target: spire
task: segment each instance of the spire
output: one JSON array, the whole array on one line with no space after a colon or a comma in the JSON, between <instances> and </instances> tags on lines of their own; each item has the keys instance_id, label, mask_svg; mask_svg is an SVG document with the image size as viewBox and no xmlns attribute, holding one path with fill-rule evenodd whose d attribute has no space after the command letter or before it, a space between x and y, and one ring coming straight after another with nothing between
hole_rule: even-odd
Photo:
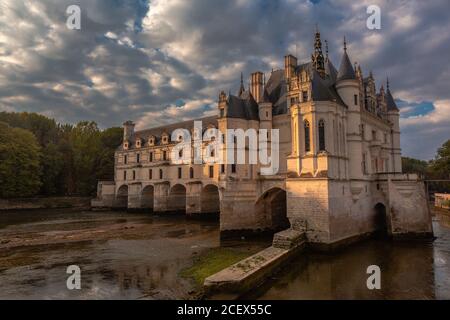
<instances>
[{"instance_id":1,"label":"spire","mask_svg":"<svg viewBox=\"0 0 450 320\"><path fill-rule=\"evenodd\" d=\"M324 59L322 51L322 45L320 35L320 33L317 26L316 25L315 41L314 48L314 52L312 56L312 63L314 67L320 75L322 77L324 77L325 73Z\"/></svg>"},{"instance_id":2,"label":"spire","mask_svg":"<svg viewBox=\"0 0 450 320\"><path fill-rule=\"evenodd\" d=\"M329 53L328 42L327 40L323 41L325 42L325 46L326 52L325 62L328 62L329 60Z\"/></svg>"},{"instance_id":3,"label":"spire","mask_svg":"<svg viewBox=\"0 0 450 320\"><path fill-rule=\"evenodd\" d=\"M244 83L243 78L243 74L241 71L241 79L239 92L238 96L241 96L245 91Z\"/></svg>"},{"instance_id":4,"label":"spire","mask_svg":"<svg viewBox=\"0 0 450 320\"><path fill-rule=\"evenodd\" d=\"M351 80L356 79L355 70L354 70L347 53L347 45L345 37L344 38L344 53L342 57L340 66L337 78L338 81L343 80Z\"/></svg>"},{"instance_id":5,"label":"spire","mask_svg":"<svg viewBox=\"0 0 450 320\"><path fill-rule=\"evenodd\" d=\"M387 84L386 101L388 113L390 111L394 111L398 112L399 110L391 93L390 88L389 80L387 77Z\"/></svg>"}]
</instances>

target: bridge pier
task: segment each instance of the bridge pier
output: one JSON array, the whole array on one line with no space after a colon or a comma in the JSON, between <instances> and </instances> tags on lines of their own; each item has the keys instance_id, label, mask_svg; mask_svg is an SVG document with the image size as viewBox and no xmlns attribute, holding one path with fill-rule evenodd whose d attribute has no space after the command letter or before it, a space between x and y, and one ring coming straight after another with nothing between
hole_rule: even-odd
<instances>
[{"instance_id":1,"label":"bridge pier","mask_svg":"<svg viewBox=\"0 0 450 320\"><path fill-rule=\"evenodd\" d=\"M186 186L186 214L189 215L197 215L202 213L202 206L201 197L202 189L202 185L200 181L197 181L189 183Z\"/></svg>"},{"instance_id":2,"label":"bridge pier","mask_svg":"<svg viewBox=\"0 0 450 320\"><path fill-rule=\"evenodd\" d=\"M170 210L169 208L168 201L169 191L170 187L169 182L162 182L160 183L156 183L154 186L154 212L166 212Z\"/></svg>"}]
</instances>

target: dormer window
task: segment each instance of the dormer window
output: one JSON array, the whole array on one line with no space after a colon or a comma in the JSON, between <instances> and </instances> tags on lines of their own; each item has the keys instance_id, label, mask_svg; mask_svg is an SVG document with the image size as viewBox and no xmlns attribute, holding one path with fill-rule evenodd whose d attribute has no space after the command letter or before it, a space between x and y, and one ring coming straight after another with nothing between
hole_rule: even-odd
<instances>
[{"instance_id":1,"label":"dormer window","mask_svg":"<svg viewBox=\"0 0 450 320\"><path fill-rule=\"evenodd\" d=\"M141 140L139 139L137 140L136 141L136 148L141 148Z\"/></svg>"},{"instance_id":2,"label":"dormer window","mask_svg":"<svg viewBox=\"0 0 450 320\"><path fill-rule=\"evenodd\" d=\"M149 137L148 144L150 146L154 146L155 144L155 138L156 137L153 136Z\"/></svg>"},{"instance_id":3,"label":"dormer window","mask_svg":"<svg viewBox=\"0 0 450 320\"><path fill-rule=\"evenodd\" d=\"M164 133L162 136L162 144L168 144L169 142L169 137L167 133Z\"/></svg>"},{"instance_id":4,"label":"dormer window","mask_svg":"<svg viewBox=\"0 0 450 320\"><path fill-rule=\"evenodd\" d=\"M126 140L123 144L123 148L124 150L128 150L129 146L129 142L127 141Z\"/></svg>"}]
</instances>

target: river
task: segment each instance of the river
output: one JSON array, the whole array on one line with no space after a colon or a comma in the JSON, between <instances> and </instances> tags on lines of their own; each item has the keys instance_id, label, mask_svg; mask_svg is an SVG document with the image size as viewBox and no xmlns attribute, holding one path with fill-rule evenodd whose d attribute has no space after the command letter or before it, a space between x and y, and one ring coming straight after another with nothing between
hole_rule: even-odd
<instances>
[{"instance_id":1,"label":"river","mask_svg":"<svg viewBox=\"0 0 450 320\"><path fill-rule=\"evenodd\" d=\"M191 265L196 257L220 246L218 222L187 220L182 217L164 217L122 212L95 212L70 210L32 211L0 213L0 299L194 299L198 297L193 282L179 276L180 271ZM428 241L398 242L371 240L351 246L331 254L303 252L282 271L260 288L242 298L261 299L450 299L450 229L442 226L435 219L434 230L437 238L434 242ZM368 290L366 286L366 268L370 265L378 265L381 269L381 290ZM82 290L68 290L66 285L67 275L66 270L69 265L78 265L81 270ZM255 245L242 241L232 244L240 250L255 250ZM262 242L256 246L263 247L268 243Z\"/></svg>"}]
</instances>

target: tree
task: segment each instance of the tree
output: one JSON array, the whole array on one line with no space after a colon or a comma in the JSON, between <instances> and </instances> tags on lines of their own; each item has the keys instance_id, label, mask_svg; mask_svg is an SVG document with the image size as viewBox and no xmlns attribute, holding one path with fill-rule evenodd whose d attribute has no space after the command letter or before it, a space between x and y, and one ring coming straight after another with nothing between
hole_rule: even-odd
<instances>
[{"instance_id":1,"label":"tree","mask_svg":"<svg viewBox=\"0 0 450 320\"><path fill-rule=\"evenodd\" d=\"M23 197L37 195L41 185L40 177L41 169L40 165L41 149L35 136L27 130L19 128L12 128L4 122L0 122L0 198Z\"/></svg>"},{"instance_id":2,"label":"tree","mask_svg":"<svg viewBox=\"0 0 450 320\"><path fill-rule=\"evenodd\" d=\"M433 174L441 178L442 179L450 179L450 140L447 140L438 150L435 159L432 161L431 166L431 170Z\"/></svg>"},{"instance_id":3,"label":"tree","mask_svg":"<svg viewBox=\"0 0 450 320\"><path fill-rule=\"evenodd\" d=\"M407 157L402 157L402 164L403 172L406 173L415 173L424 176L426 175L428 168L428 162L426 161L416 159Z\"/></svg>"},{"instance_id":4,"label":"tree","mask_svg":"<svg viewBox=\"0 0 450 320\"><path fill-rule=\"evenodd\" d=\"M450 179L450 140L447 140L438 150L435 159L431 162L429 170L432 179L440 179L444 180L446 179ZM430 189L437 192L450 192L450 182L437 182L430 184Z\"/></svg>"},{"instance_id":5,"label":"tree","mask_svg":"<svg viewBox=\"0 0 450 320\"><path fill-rule=\"evenodd\" d=\"M101 132L100 136L101 144L101 152L99 155L97 165L97 180L114 180L114 169L115 153L116 149L120 146L123 140L123 129L118 127L114 127L105 130Z\"/></svg>"},{"instance_id":6,"label":"tree","mask_svg":"<svg viewBox=\"0 0 450 320\"><path fill-rule=\"evenodd\" d=\"M42 175L42 184L40 194L49 196L50 195L64 194L65 192L63 176L64 172L63 170L64 166L64 155L59 148L55 143L50 143L44 147L40 161L41 165Z\"/></svg>"}]
</instances>

